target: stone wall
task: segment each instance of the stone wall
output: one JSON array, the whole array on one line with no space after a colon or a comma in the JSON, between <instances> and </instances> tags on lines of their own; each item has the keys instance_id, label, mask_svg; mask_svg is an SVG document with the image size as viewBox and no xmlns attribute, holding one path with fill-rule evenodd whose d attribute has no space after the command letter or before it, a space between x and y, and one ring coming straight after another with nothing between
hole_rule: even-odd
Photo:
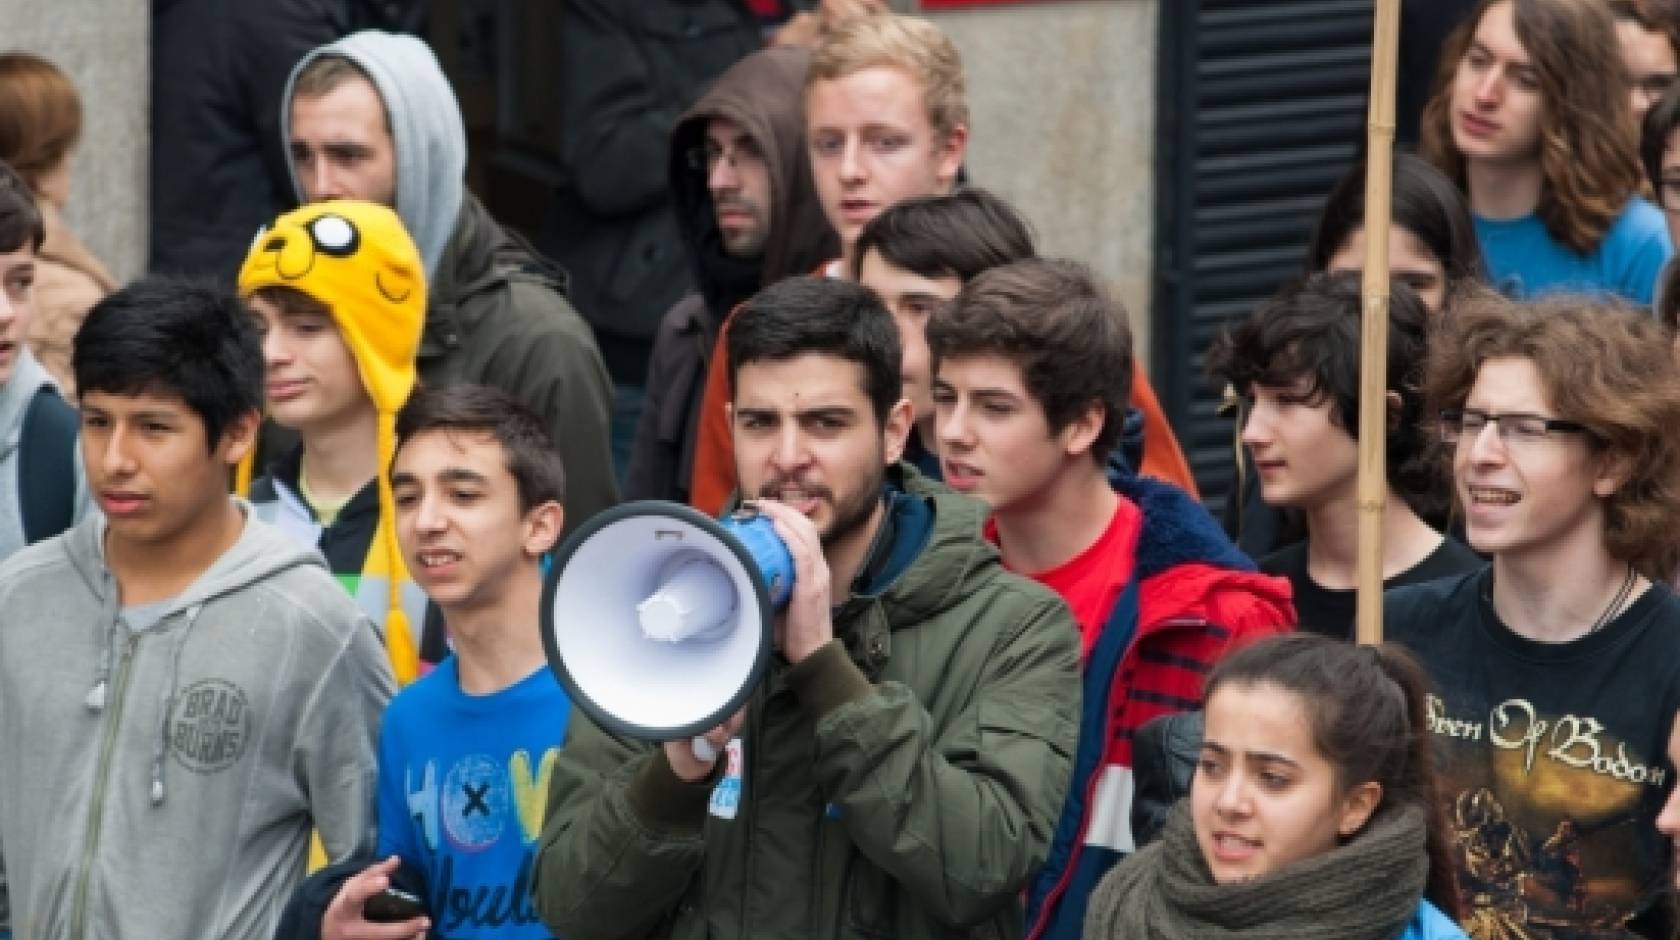
<instances>
[{"instance_id":1,"label":"stone wall","mask_svg":"<svg viewBox=\"0 0 1680 940\"><path fill-rule=\"evenodd\" d=\"M1158 0L1067 0L927 14L956 42L965 59L973 124L968 165L972 181L1010 199L1026 213L1037 231L1043 253L1085 260L1113 284L1130 312L1140 355L1147 359L1154 224L1154 179Z\"/></svg>"}]
</instances>

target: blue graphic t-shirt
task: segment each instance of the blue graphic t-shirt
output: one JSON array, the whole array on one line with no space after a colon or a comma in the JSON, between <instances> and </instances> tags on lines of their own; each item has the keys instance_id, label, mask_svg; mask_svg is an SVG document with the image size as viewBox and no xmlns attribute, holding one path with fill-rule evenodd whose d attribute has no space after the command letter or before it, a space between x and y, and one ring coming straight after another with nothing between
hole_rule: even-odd
<instances>
[{"instance_id":1,"label":"blue graphic t-shirt","mask_svg":"<svg viewBox=\"0 0 1680 940\"><path fill-rule=\"evenodd\" d=\"M387 708L381 733L378 783L379 857L398 854L406 865L424 875L433 936L469 940L547 940L550 936L531 900L533 869L553 769L569 718L570 702L547 666L497 694L477 696L462 693L454 655L425 677L400 691Z\"/></svg>"},{"instance_id":2,"label":"blue graphic t-shirt","mask_svg":"<svg viewBox=\"0 0 1680 940\"><path fill-rule=\"evenodd\" d=\"M1514 300L1533 300L1553 293L1613 294L1638 305L1651 305L1658 275L1673 249L1662 212L1643 198L1633 197L1615 220L1599 246L1584 256L1553 240L1536 213L1510 220L1473 219L1493 287Z\"/></svg>"}]
</instances>

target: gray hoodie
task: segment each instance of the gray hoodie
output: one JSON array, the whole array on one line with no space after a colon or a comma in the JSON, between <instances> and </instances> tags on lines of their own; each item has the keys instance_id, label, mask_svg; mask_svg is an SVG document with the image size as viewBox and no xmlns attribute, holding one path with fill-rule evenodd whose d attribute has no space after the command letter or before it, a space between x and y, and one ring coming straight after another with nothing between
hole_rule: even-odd
<instances>
[{"instance_id":1,"label":"gray hoodie","mask_svg":"<svg viewBox=\"0 0 1680 940\"><path fill-rule=\"evenodd\" d=\"M259 520L241 503L247 519L239 540L169 605L155 626L135 634L120 618L117 587L103 560L104 519L90 517L62 536L30 546L0 565L0 863L9 881L10 923L19 938L250 938L271 936L283 905L302 874L312 825L333 861L370 850L377 725L394 686L384 652L371 625L314 554Z\"/></svg>"},{"instance_id":2,"label":"gray hoodie","mask_svg":"<svg viewBox=\"0 0 1680 940\"><path fill-rule=\"evenodd\" d=\"M446 245L457 223L465 191L466 144L464 122L455 94L429 46L411 36L364 30L309 52L294 67L281 98L281 132L283 141L290 141L289 118L297 75L313 60L324 55L337 55L351 60L370 76L385 106L396 155L395 209L419 249L427 269L428 281L435 279ZM299 202L306 200L287 146L288 165Z\"/></svg>"},{"instance_id":3,"label":"gray hoodie","mask_svg":"<svg viewBox=\"0 0 1680 940\"><path fill-rule=\"evenodd\" d=\"M23 548L26 543L24 528L18 502L19 484L19 460L23 423L27 408L40 388L52 384L51 376L24 347L19 347L11 376L0 388L0 492L6 495L0 499L0 560ZM87 514L90 503L78 446L71 462L75 471L76 520Z\"/></svg>"}]
</instances>

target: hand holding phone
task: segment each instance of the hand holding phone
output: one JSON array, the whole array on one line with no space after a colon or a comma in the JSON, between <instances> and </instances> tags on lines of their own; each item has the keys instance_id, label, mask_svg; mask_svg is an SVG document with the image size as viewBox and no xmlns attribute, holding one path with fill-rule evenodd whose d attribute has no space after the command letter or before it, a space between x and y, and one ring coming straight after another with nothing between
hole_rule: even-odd
<instances>
[{"instance_id":1,"label":"hand holding phone","mask_svg":"<svg viewBox=\"0 0 1680 940\"><path fill-rule=\"evenodd\" d=\"M393 856L368 867L344 882L321 917L320 940L413 940L424 935L430 926L423 901L411 894L391 886L391 880L400 865L400 858Z\"/></svg>"},{"instance_id":2,"label":"hand holding phone","mask_svg":"<svg viewBox=\"0 0 1680 940\"><path fill-rule=\"evenodd\" d=\"M393 923L426 916L427 910L423 901L411 893L389 886L370 897L364 902L363 915L366 920L378 923Z\"/></svg>"}]
</instances>

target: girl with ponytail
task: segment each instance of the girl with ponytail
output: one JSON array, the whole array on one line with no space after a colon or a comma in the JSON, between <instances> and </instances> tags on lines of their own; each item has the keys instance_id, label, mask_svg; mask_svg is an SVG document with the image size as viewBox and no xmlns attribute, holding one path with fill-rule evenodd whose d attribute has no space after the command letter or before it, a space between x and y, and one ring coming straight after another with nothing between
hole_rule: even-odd
<instances>
[{"instance_id":1,"label":"girl with ponytail","mask_svg":"<svg viewBox=\"0 0 1680 940\"><path fill-rule=\"evenodd\" d=\"M1398 646L1360 647L1308 633L1266 639L1223 658L1207 680L1204 736L1189 798L1174 808L1161 838L1116 867L1093 895L1085 928L1088 939L1153 937L1162 940L1216 936L1245 940L1300 940L1311 936L1347 940L1466 940L1454 922L1459 908L1448 831L1438 795L1426 718L1427 683L1413 658Z\"/></svg>"}]
</instances>

